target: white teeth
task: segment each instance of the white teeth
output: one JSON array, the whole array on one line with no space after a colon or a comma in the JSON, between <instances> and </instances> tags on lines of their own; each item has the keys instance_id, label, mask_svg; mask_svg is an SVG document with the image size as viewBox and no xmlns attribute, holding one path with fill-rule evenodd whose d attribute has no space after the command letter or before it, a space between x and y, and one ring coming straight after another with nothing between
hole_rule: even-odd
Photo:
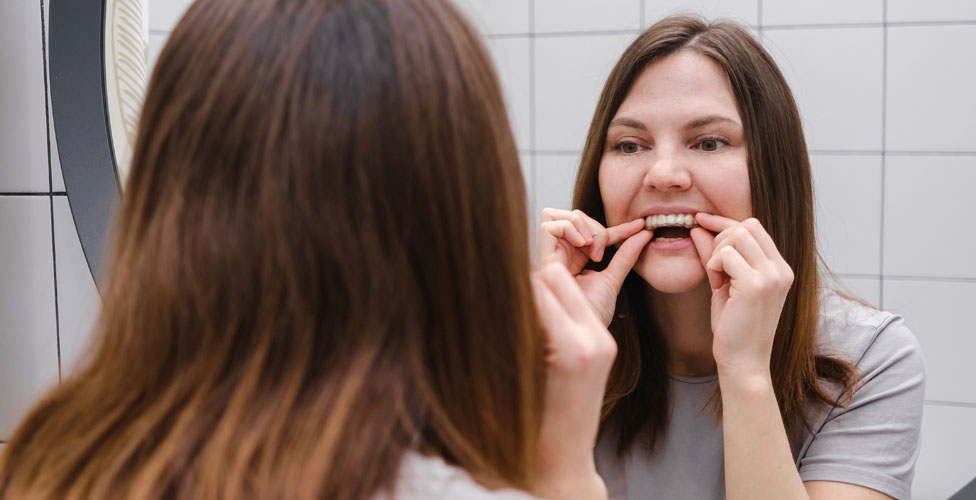
<instances>
[{"instance_id":1,"label":"white teeth","mask_svg":"<svg viewBox=\"0 0 976 500\"><path fill-rule=\"evenodd\" d=\"M653 229L666 226L677 226L691 228L699 226L693 214L669 214L667 215L653 215L645 217L645 229Z\"/></svg>"}]
</instances>

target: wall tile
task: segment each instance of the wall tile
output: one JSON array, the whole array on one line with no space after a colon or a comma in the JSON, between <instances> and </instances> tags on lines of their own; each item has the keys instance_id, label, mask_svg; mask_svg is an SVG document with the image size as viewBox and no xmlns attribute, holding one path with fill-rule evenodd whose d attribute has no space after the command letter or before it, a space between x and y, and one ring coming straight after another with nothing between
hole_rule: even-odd
<instances>
[{"instance_id":1,"label":"wall tile","mask_svg":"<svg viewBox=\"0 0 976 500\"><path fill-rule=\"evenodd\" d=\"M919 500L943 500L948 498L976 476L976 455L972 452L976 446L976 408L925 405L921 437L922 443L912 490L912 498Z\"/></svg>"},{"instance_id":2,"label":"wall tile","mask_svg":"<svg viewBox=\"0 0 976 500\"><path fill-rule=\"evenodd\" d=\"M456 4L463 10L483 34L503 34L530 33L529 18L529 0L455 0Z\"/></svg>"},{"instance_id":3,"label":"wall tile","mask_svg":"<svg viewBox=\"0 0 976 500\"><path fill-rule=\"evenodd\" d=\"M976 200L973 196L972 186L976 184L976 156L889 156L886 161L884 247L884 274L891 275L976 278L976 234L967 222L961 226L958 218L976 212Z\"/></svg>"},{"instance_id":4,"label":"wall tile","mask_svg":"<svg viewBox=\"0 0 976 500\"><path fill-rule=\"evenodd\" d=\"M149 76L150 76L161 51L167 40L168 40L169 32L164 33L151 33L149 36L147 59L147 67L149 70Z\"/></svg>"},{"instance_id":5,"label":"wall tile","mask_svg":"<svg viewBox=\"0 0 976 500\"><path fill-rule=\"evenodd\" d=\"M604 83L616 61L636 35L588 35L584 36L550 37L536 38L535 46L536 150L578 151L582 149L590 121Z\"/></svg>"},{"instance_id":6,"label":"wall tile","mask_svg":"<svg viewBox=\"0 0 976 500\"><path fill-rule=\"evenodd\" d=\"M943 21L976 21L976 3L971 0L927 0L923 2L916 0L887 0L887 19L888 23L897 22Z\"/></svg>"},{"instance_id":7,"label":"wall tile","mask_svg":"<svg viewBox=\"0 0 976 500\"><path fill-rule=\"evenodd\" d=\"M763 31L764 41L786 77L798 103L810 149L818 150L879 150L881 146L883 28L873 28L797 29Z\"/></svg>"},{"instance_id":8,"label":"wall tile","mask_svg":"<svg viewBox=\"0 0 976 500\"><path fill-rule=\"evenodd\" d=\"M530 88L529 39L527 35L525 37L486 39L486 43L493 56L505 96L509 116L519 149L524 150L531 149L530 108Z\"/></svg>"},{"instance_id":9,"label":"wall tile","mask_svg":"<svg viewBox=\"0 0 976 500\"><path fill-rule=\"evenodd\" d=\"M732 19L744 24L753 26L758 25L758 0L645 0L645 23L647 27L666 15L692 13L702 15L709 19L727 18Z\"/></svg>"},{"instance_id":10,"label":"wall tile","mask_svg":"<svg viewBox=\"0 0 976 500\"><path fill-rule=\"evenodd\" d=\"M536 217L545 208L572 209L572 194L579 162L579 155L573 154L547 154L536 156Z\"/></svg>"},{"instance_id":11,"label":"wall tile","mask_svg":"<svg viewBox=\"0 0 976 500\"><path fill-rule=\"evenodd\" d=\"M0 66L2 73L0 88L0 165L0 192L49 192L46 122L41 6L36 2L16 1L0 2Z\"/></svg>"},{"instance_id":12,"label":"wall tile","mask_svg":"<svg viewBox=\"0 0 976 500\"><path fill-rule=\"evenodd\" d=\"M762 21L764 26L773 25L797 25L843 23L881 23L883 19L883 0L859 0L854 2L847 0L821 0L813 2L790 0L763 0L762 5L763 14Z\"/></svg>"},{"instance_id":13,"label":"wall tile","mask_svg":"<svg viewBox=\"0 0 976 500\"><path fill-rule=\"evenodd\" d=\"M148 15L149 29L152 31L171 31L175 26L186 10L193 2L193 0L148 0Z\"/></svg>"},{"instance_id":14,"label":"wall tile","mask_svg":"<svg viewBox=\"0 0 976 500\"><path fill-rule=\"evenodd\" d=\"M823 256L833 272L847 274L878 274L880 270L881 228L881 156L852 156L812 155L811 159L815 185L819 247Z\"/></svg>"},{"instance_id":15,"label":"wall tile","mask_svg":"<svg viewBox=\"0 0 976 500\"><path fill-rule=\"evenodd\" d=\"M880 293L881 291L880 278L858 278L843 276L839 276L839 284L831 282L830 285L842 293L851 294L855 297L867 302L875 307L880 307Z\"/></svg>"},{"instance_id":16,"label":"wall tile","mask_svg":"<svg viewBox=\"0 0 976 500\"><path fill-rule=\"evenodd\" d=\"M972 382L976 377L976 366L972 362L972 357L976 350L976 336L972 335L968 314L976 301L976 283L954 282L910 281L886 279L884 285L884 309L901 313L921 344L925 358L927 371L926 400L976 403L976 386Z\"/></svg>"},{"instance_id":17,"label":"wall tile","mask_svg":"<svg viewBox=\"0 0 976 500\"><path fill-rule=\"evenodd\" d=\"M976 101L973 97L973 90L976 86L976 63L964 48L976 47L976 25L964 26L906 27L889 27L888 44L886 138L888 150L931 151L976 151L976 137L972 132L976 125Z\"/></svg>"},{"instance_id":18,"label":"wall tile","mask_svg":"<svg viewBox=\"0 0 976 500\"><path fill-rule=\"evenodd\" d=\"M640 10L641 12L640 0L604 0L597 2L590 0L534 0L535 11L534 20L536 33L568 32L573 31L630 30L638 30L641 25Z\"/></svg>"},{"instance_id":19,"label":"wall tile","mask_svg":"<svg viewBox=\"0 0 976 500\"><path fill-rule=\"evenodd\" d=\"M0 302L0 382L0 440L6 440L24 413L33 403L42 391L58 381L58 346L55 320L54 281L52 258L50 200L45 196L1 196L0 202Z\"/></svg>"},{"instance_id":20,"label":"wall tile","mask_svg":"<svg viewBox=\"0 0 976 500\"><path fill-rule=\"evenodd\" d=\"M82 249L67 198L63 196L54 198L54 213L58 307L62 369L66 374L74 367L75 363L88 345L89 335L97 318L101 301Z\"/></svg>"}]
</instances>

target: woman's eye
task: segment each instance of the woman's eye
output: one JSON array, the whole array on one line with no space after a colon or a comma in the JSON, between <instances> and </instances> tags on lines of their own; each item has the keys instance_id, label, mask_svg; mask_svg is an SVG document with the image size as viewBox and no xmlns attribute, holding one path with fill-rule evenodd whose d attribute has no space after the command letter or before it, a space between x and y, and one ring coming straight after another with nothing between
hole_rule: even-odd
<instances>
[{"instance_id":1,"label":"woman's eye","mask_svg":"<svg viewBox=\"0 0 976 500\"><path fill-rule=\"evenodd\" d=\"M722 148L725 144L723 140L717 139L705 139L699 143L699 146L702 151L708 152L712 152L717 151Z\"/></svg>"},{"instance_id":2,"label":"woman's eye","mask_svg":"<svg viewBox=\"0 0 976 500\"><path fill-rule=\"evenodd\" d=\"M632 142L621 142L615 148L626 154L634 154L640 152L643 148L639 144Z\"/></svg>"}]
</instances>

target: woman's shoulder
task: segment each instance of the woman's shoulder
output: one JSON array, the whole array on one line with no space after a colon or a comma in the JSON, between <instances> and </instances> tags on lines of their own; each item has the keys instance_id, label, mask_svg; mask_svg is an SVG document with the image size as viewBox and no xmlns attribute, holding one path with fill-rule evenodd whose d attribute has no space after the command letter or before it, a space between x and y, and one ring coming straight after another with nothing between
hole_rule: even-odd
<instances>
[{"instance_id":1,"label":"woman's shoulder","mask_svg":"<svg viewBox=\"0 0 976 500\"><path fill-rule=\"evenodd\" d=\"M404 457L392 495L384 494L378 496L373 500L428 500L432 499L461 498L473 500L539 500L527 493L515 489L490 490L478 483L465 470L447 463L439 457L426 456L410 450Z\"/></svg>"}]
</instances>

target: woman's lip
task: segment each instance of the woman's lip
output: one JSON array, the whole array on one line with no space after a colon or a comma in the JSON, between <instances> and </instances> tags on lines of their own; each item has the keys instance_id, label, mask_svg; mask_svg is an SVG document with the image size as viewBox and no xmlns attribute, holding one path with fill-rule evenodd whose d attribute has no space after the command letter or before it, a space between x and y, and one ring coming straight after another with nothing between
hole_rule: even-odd
<instances>
[{"instance_id":1,"label":"woman's lip","mask_svg":"<svg viewBox=\"0 0 976 500\"><path fill-rule=\"evenodd\" d=\"M661 240L653 240L647 245L654 250L659 251L676 251L685 249L694 245L690 237L686 238Z\"/></svg>"}]
</instances>

